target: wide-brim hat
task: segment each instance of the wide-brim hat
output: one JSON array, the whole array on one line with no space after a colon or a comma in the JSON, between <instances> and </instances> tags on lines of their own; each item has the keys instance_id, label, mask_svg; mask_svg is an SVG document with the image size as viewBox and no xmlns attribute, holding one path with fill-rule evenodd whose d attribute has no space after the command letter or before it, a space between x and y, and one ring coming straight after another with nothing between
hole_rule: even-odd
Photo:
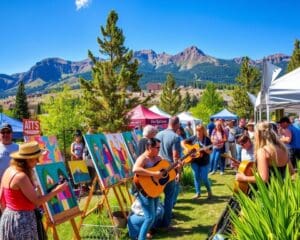
<instances>
[{"instance_id":1,"label":"wide-brim hat","mask_svg":"<svg viewBox=\"0 0 300 240\"><path fill-rule=\"evenodd\" d=\"M10 154L10 157L14 159L30 159L39 158L43 151L39 146L38 142L34 141L25 143L19 145L19 150Z\"/></svg>"}]
</instances>

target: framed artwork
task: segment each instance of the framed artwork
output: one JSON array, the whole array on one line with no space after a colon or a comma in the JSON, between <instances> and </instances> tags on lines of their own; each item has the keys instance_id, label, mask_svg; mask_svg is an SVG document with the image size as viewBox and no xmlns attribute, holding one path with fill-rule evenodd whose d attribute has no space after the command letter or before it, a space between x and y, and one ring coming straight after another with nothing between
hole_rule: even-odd
<instances>
[{"instance_id":1,"label":"framed artwork","mask_svg":"<svg viewBox=\"0 0 300 240\"><path fill-rule=\"evenodd\" d=\"M133 131L132 129L132 133L133 137L137 143L140 141L143 136L143 134L142 130L138 129L134 129Z\"/></svg>"},{"instance_id":2,"label":"framed artwork","mask_svg":"<svg viewBox=\"0 0 300 240\"><path fill-rule=\"evenodd\" d=\"M59 148L56 136L25 136L24 138L25 142L33 141L37 141L41 149L44 149L44 153L40 156L39 161L39 163L43 163L41 164L47 163L64 161L63 157Z\"/></svg>"},{"instance_id":3,"label":"framed artwork","mask_svg":"<svg viewBox=\"0 0 300 240\"><path fill-rule=\"evenodd\" d=\"M137 155L138 145L134 138L132 134L132 132L128 132L130 131L126 132L123 132L122 134L128 150L130 154L133 161L135 162L136 158L137 160Z\"/></svg>"},{"instance_id":4,"label":"framed artwork","mask_svg":"<svg viewBox=\"0 0 300 240\"><path fill-rule=\"evenodd\" d=\"M84 135L85 142L90 154L97 173L103 188L106 188L114 185L120 182L122 175L119 170L120 168L115 161L106 138L104 134L98 133L100 134L92 134Z\"/></svg>"},{"instance_id":5,"label":"framed artwork","mask_svg":"<svg viewBox=\"0 0 300 240\"><path fill-rule=\"evenodd\" d=\"M123 178L129 178L133 176L132 168L134 162L126 146L125 142L121 133L115 133L113 134L107 134L105 135L110 148L116 163L119 166L119 170Z\"/></svg>"},{"instance_id":6,"label":"framed artwork","mask_svg":"<svg viewBox=\"0 0 300 240\"><path fill-rule=\"evenodd\" d=\"M45 204L50 218L53 223L65 221L79 214L80 214L80 210L70 182L68 182L68 187L64 192L59 193ZM42 194L44 195L48 193L53 189L62 181L68 181L68 176L66 168L63 162L53 162L55 163L40 164L35 166L35 175L41 189Z\"/></svg>"},{"instance_id":7,"label":"framed artwork","mask_svg":"<svg viewBox=\"0 0 300 240\"><path fill-rule=\"evenodd\" d=\"M68 161L69 168L72 176L73 182L76 184L90 182L91 180L86 163L82 160L76 160L72 161Z\"/></svg>"}]
</instances>

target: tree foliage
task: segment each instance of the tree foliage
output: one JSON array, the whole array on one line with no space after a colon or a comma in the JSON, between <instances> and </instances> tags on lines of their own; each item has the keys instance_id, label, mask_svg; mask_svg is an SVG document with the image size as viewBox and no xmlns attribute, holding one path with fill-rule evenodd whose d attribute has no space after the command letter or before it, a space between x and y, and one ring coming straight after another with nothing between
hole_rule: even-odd
<instances>
[{"instance_id":1,"label":"tree foliage","mask_svg":"<svg viewBox=\"0 0 300 240\"><path fill-rule=\"evenodd\" d=\"M21 81L18 86L18 88L16 96L16 102L15 107L13 111L13 117L18 119L21 120L24 118L24 119L28 119L30 116L28 109L27 96L25 90L25 86L23 82L24 81Z\"/></svg>"},{"instance_id":2,"label":"tree foliage","mask_svg":"<svg viewBox=\"0 0 300 240\"><path fill-rule=\"evenodd\" d=\"M294 48L292 56L290 62L288 63L287 72L290 72L299 67L300 67L300 41L297 39L296 39L294 44Z\"/></svg>"},{"instance_id":3,"label":"tree foliage","mask_svg":"<svg viewBox=\"0 0 300 240\"><path fill-rule=\"evenodd\" d=\"M185 95L182 102L182 110L184 111L188 111L193 105L192 98L188 91L185 93Z\"/></svg>"},{"instance_id":4,"label":"tree foliage","mask_svg":"<svg viewBox=\"0 0 300 240\"><path fill-rule=\"evenodd\" d=\"M239 75L236 78L237 83L241 86L245 88L249 92L253 94L257 94L260 89L261 83L261 75L259 71L256 67L250 65L250 60L248 57L244 57L242 60L242 62Z\"/></svg>"},{"instance_id":5,"label":"tree foliage","mask_svg":"<svg viewBox=\"0 0 300 240\"><path fill-rule=\"evenodd\" d=\"M84 123L83 118L83 110L81 109L81 105L79 97L74 97L68 86L64 86L63 91L55 93L55 95L48 97L43 105L43 110L47 113L45 114L39 115L39 120L41 121L41 125L43 134L49 136L54 135L58 137L59 145L62 149L66 147L68 150L73 138L73 133L75 129L83 129L82 123Z\"/></svg>"},{"instance_id":6,"label":"tree foliage","mask_svg":"<svg viewBox=\"0 0 300 240\"><path fill-rule=\"evenodd\" d=\"M213 83L207 83L206 87L200 100L196 106L191 108L190 110L193 114L196 117L202 119L202 121L207 122L205 123L209 122L209 120L210 116L220 111L224 106L224 102L222 96L217 92L216 87Z\"/></svg>"},{"instance_id":7,"label":"tree foliage","mask_svg":"<svg viewBox=\"0 0 300 240\"><path fill-rule=\"evenodd\" d=\"M160 96L160 100L159 107L164 111L172 115L175 115L181 111L182 97L180 93L180 88L176 87L176 83L174 78L172 74L168 74L167 77L166 81L163 85L162 88L162 92Z\"/></svg>"},{"instance_id":8,"label":"tree foliage","mask_svg":"<svg viewBox=\"0 0 300 240\"><path fill-rule=\"evenodd\" d=\"M118 16L115 11L111 11L107 19L106 27L101 26L101 31L103 38L98 37L97 41L99 45L99 52L106 57L106 61L101 61L94 56L90 50L88 54L93 64L92 71L92 80L88 81L83 78L80 79L81 87L83 90L83 97L84 103L83 107L85 114L87 123L96 127L100 132L114 132L127 130L130 119L128 112L134 107L143 102L137 97L133 97L132 91L140 90L138 83L141 76L138 72L138 61L133 59L133 52L128 50L124 45L125 38L121 29L117 26ZM148 100L147 98L144 102Z\"/></svg>"},{"instance_id":9,"label":"tree foliage","mask_svg":"<svg viewBox=\"0 0 300 240\"><path fill-rule=\"evenodd\" d=\"M229 109L240 117L242 117L249 118L253 116L254 112L254 108L247 94L247 90L243 87L239 86L236 86L232 92L231 95L233 98L233 99L230 106L229 105Z\"/></svg>"}]
</instances>

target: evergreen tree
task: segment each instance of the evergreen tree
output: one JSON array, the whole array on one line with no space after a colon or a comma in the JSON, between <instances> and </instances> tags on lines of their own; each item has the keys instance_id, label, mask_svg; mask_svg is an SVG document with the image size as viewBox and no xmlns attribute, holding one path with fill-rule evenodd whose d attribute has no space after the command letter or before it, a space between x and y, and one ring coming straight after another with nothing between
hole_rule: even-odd
<instances>
[{"instance_id":1,"label":"evergreen tree","mask_svg":"<svg viewBox=\"0 0 300 240\"><path fill-rule=\"evenodd\" d=\"M193 103L192 104L192 100L191 96L187 90L186 92L182 103L182 107L183 111L187 111L191 108Z\"/></svg>"},{"instance_id":2,"label":"evergreen tree","mask_svg":"<svg viewBox=\"0 0 300 240\"><path fill-rule=\"evenodd\" d=\"M128 113L131 109L143 102L137 97L133 97L131 91L135 91L140 90L138 83L141 76L138 72L138 61L133 59L133 52L128 50L124 45L125 38L121 29L117 26L118 16L115 11L111 11L107 19L106 27L101 26L101 31L103 38L98 37L97 41L99 45L99 52L106 57L106 61L100 61L89 51L88 55L93 63L92 72L92 81L90 81L80 78L81 87L84 91L83 92L84 105L83 106L87 124L97 127L100 132L114 132L126 130L130 120ZM144 102L148 100L147 98Z\"/></svg>"},{"instance_id":3,"label":"evergreen tree","mask_svg":"<svg viewBox=\"0 0 300 240\"><path fill-rule=\"evenodd\" d=\"M230 106L229 107L230 110L236 113L239 117L243 117L248 118L252 117L254 113L254 107L251 102L248 96L247 91L244 87L238 86L236 86L232 92L231 95L233 98L233 99Z\"/></svg>"},{"instance_id":4,"label":"evergreen tree","mask_svg":"<svg viewBox=\"0 0 300 240\"><path fill-rule=\"evenodd\" d=\"M248 57L244 57L242 60L242 62L239 75L237 76L236 80L238 84L246 89L247 89L247 91L253 94L255 94L259 91L261 84L261 75L258 69L250 65L250 60Z\"/></svg>"},{"instance_id":5,"label":"evergreen tree","mask_svg":"<svg viewBox=\"0 0 300 240\"><path fill-rule=\"evenodd\" d=\"M13 113L14 118L16 118L20 120L24 119L28 119L30 116L28 109L27 96L25 92L25 87L23 81L21 81L18 86L18 88L16 96L16 102L15 107Z\"/></svg>"},{"instance_id":6,"label":"evergreen tree","mask_svg":"<svg viewBox=\"0 0 300 240\"><path fill-rule=\"evenodd\" d=\"M300 41L297 39L296 39L294 44L294 48L292 56L289 63L288 62L287 72L290 72L299 67L300 67Z\"/></svg>"},{"instance_id":7,"label":"evergreen tree","mask_svg":"<svg viewBox=\"0 0 300 240\"><path fill-rule=\"evenodd\" d=\"M168 74L167 77L166 81L163 85L162 88L162 92L160 96L160 100L159 107L164 111L172 115L176 115L177 113L181 111L181 100L182 98L180 94L180 90L177 86L176 88L176 83L174 78L172 74Z\"/></svg>"},{"instance_id":8,"label":"evergreen tree","mask_svg":"<svg viewBox=\"0 0 300 240\"><path fill-rule=\"evenodd\" d=\"M196 117L207 123L209 122L209 120L210 116L216 113L221 110L224 106L224 102L222 96L218 93L216 89L216 85L211 82L207 84L202 96L200 100L196 106L191 108L190 110L193 114Z\"/></svg>"}]
</instances>

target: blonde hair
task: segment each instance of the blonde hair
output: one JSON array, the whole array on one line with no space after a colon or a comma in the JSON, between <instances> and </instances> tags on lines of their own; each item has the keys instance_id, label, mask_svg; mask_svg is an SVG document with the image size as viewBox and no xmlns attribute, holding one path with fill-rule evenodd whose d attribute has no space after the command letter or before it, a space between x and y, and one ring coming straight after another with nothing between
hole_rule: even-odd
<instances>
[{"instance_id":1,"label":"blonde hair","mask_svg":"<svg viewBox=\"0 0 300 240\"><path fill-rule=\"evenodd\" d=\"M204 136L207 137L208 137L207 132L207 131L206 127L202 124L198 124L196 127L196 131L200 130L201 131L202 131Z\"/></svg>"},{"instance_id":2,"label":"blonde hair","mask_svg":"<svg viewBox=\"0 0 300 240\"><path fill-rule=\"evenodd\" d=\"M267 122L261 122L256 125L255 132L255 154L257 153L258 149L264 148L266 146L270 147L271 151L272 149L271 155L275 160L277 163L277 152L275 148L276 146L278 147L285 152L288 153L288 151L286 147L280 140L278 136L274 130L271 124Z\"/></svg>"},{"instance_id":3,"label":"blonde hair","mask_svg":"<svg viewBox=\"0 0 300 240\"><path fill-rule=\"evenodd\" d=\"M11 159L10 162L10 166L14 166L18 171L23 172L26 174L32 183L34 182L33 179L33 171L28 165L27 159Z\"/></svg>"}]
</instances>

